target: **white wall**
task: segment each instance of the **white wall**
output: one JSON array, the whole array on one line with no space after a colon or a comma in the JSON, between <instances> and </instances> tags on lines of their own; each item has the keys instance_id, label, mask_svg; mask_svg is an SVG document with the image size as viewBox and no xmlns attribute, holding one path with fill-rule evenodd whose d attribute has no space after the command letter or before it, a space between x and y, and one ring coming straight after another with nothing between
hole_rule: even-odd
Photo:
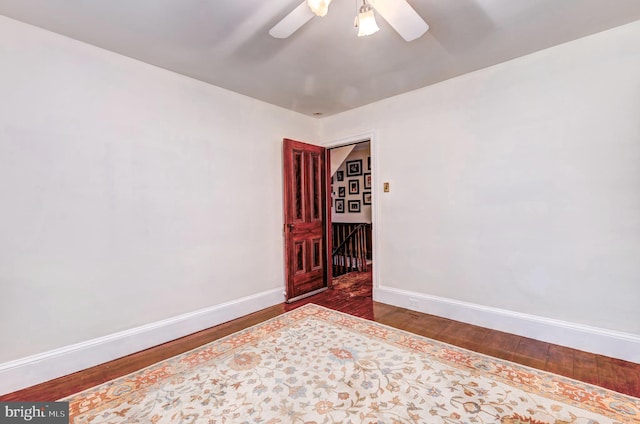
<instances>
[{"instance_id":1,"label":"white wall","mask_svg":"<svg viewBox=\"0 0 640 424\"><path fill-rule=\"evenodd\" d=\"M37 354L265 292L275 291L278 301L283 288L281 142L284 136L311 141L316 120L32 27L0 16L0 341L0 363Z\"/></svg>"},{"instance_id":2,"label":"white wall","mask_svg":"<svg viewBox=\"0 0 640 424\"><path fill-rule=\"evenodd\" d=\"M331 165L331 176L335 178L336 171L342 166L344 162L356 145L352 143L352 145L338 147L331 149L330 155Z\"/></svg>"},{"instance_id":3,"label":"white wall","mask_svg":"<svg viewBox=\"0 0 640 424\"><path fill-rule=\"evenodd\" d=\"M377 197L378 255L377 270L381 287L414 297L404 306L429 311L428 300L444 301L443 312L469 304L485 311L509 311L513 315L542 318L588 329L598 328L623 333L630 341L640 342L640 42L640 21L367 106L321 120L321 138L327 143L367 131L376 132L376 182L390 181L392 191Z\"/></svg>"},{"instance_id":4,"label":"white wall","mask_svg":"<svg viewBox=\"0 0 640 424\"><path fill-rule=\"evenodd\" d=\"M281 140L283 136L312 141L319 121L325 142L375 130L376 181L390 181L392 191L377 198L377 272L379 286L640 335L640 120L640 23L635 23L320 121L284 110L84 44L0 17L0 367L22 358L218 306L242 314L235 301L283 290L282 249ZM42 374L27 381L15 366L17 383L35 383ZM115 357L124 351L99 350Z\"/></svg>"}]
</instances>

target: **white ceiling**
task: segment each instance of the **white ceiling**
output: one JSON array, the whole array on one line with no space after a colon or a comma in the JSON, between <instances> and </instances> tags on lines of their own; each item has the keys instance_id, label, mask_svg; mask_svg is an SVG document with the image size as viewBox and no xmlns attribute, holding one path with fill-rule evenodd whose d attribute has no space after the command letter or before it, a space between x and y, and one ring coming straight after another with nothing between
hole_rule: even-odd
<instances>
[{"instance_id":1,"label":"white ceiling","mask_svg":"<svg viewBox=\"0 0 640 424\"><path fill-rule=\"evenodd\" d=\"M308 115L318 114L330 115L434 83L581 37L640 19L640 0L408 0L430 26L430 30L418 40L407 43L378 15L379 32L370 37L358 38L353 27L357 0L334 0L326 17L313 19L288 39L274 39L268 35L268 30L299 4L302 0L0 0L0 14L34 25L264 101Z\"/></svg>"}]
</instances>

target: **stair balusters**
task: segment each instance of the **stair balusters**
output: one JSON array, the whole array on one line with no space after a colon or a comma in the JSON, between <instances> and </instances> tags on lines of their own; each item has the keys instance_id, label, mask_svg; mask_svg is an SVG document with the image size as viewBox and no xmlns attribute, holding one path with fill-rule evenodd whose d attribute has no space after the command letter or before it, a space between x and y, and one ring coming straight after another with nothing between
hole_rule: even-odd
<instances>
[{"instance_id":1,"label":"stair balusters","mask_svg":"<svg viewBox=\"0 0 640 424\"><path fill-rule=\"evenodd\" d=\"M361 272L368 270L368 263L372 258L371 228L371 224L365 223L333 223L333 245L334 247L332 260L334 277L350 272L357 271Z\"/></svg>"}]
</instances>

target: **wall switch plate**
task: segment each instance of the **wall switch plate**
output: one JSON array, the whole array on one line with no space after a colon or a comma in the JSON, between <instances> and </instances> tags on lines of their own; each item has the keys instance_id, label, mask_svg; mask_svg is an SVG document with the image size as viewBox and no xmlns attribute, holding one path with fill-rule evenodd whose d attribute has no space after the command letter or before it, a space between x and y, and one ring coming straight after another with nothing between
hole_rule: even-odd
<instances>
[{"instance_id":1,"label":"wall switch plate","mask_svg":"<svg viewBox=\"0 0 640 424\"><path fill-rule=\"evenodd\" d=\"M390 190L389 182L384 182L383 185L383 191L385 192L389 192Z\"/></svg>"}]
</instances>

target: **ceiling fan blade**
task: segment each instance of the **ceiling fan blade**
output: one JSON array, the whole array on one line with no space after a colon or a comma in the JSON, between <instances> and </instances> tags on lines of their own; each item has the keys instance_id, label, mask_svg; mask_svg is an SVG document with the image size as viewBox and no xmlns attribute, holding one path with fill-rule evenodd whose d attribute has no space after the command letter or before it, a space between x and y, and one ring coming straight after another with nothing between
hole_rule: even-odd
<instances>
[{"instance_id":1,"label":"ceiling fan blade","mask_svg":"<svg viewBox=\"0 0 640 424\"><path fill-rule=\"evenodd\" d=\"M407 42L412 41L420 37L429 29L428 25L406 0L367 0L375 9L396 31Z\"/></svg>"},{"instance_id":2,"label":"ceiling fan blade","mask_svg":"<svg viewBox=\"0 0 640 424\"><path fill-rule=\"evenodd\" d=\"M314 14L307 5L306 1L303 2L273 27L269 32L270 35L275 38L287 38L315 16Z\"/></svg>"}]
</instances>

